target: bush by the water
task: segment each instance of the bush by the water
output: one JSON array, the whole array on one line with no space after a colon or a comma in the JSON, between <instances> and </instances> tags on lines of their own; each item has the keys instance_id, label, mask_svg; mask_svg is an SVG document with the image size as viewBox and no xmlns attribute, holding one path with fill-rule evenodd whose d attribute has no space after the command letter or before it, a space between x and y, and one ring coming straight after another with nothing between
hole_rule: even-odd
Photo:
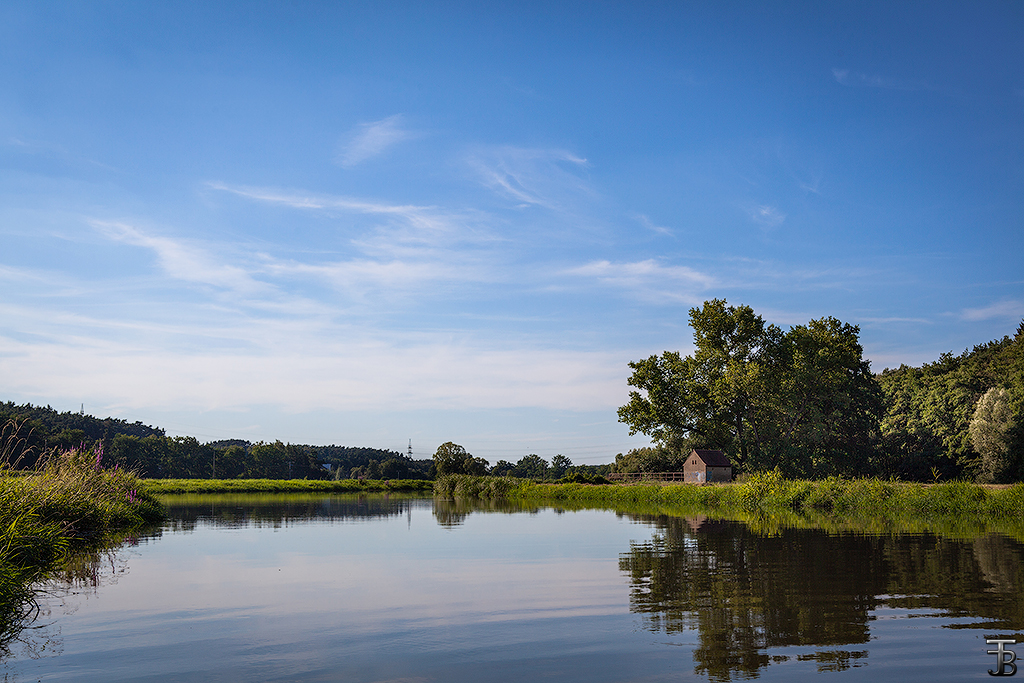
<instances>
[{"instance_id":1,"label":"bush by the water","mask_svg":"<svg viewBox=\"0 0 1024 683\"><path fill-rule=\"evenodd\" d=\"M527 480L504 476L483 476L456 474L447 474L439 477L434 481L433 490L436 495L451 497L470 497L490 499L497 498L514 497L517 493L521 493L521 488L530 484Z\"/></svg>"},{"instance_id":2,"label":"bush by the water","mask_svg":"<svg viewBox=\"0 0 1024 683\"><path fill-rule=\"evenodd\" d=\"M606 485L612 483L606 478L599 474L578 470L570 472L561 478L555 481L556 484L581 484Z\"/></svg>"}]
</instances>

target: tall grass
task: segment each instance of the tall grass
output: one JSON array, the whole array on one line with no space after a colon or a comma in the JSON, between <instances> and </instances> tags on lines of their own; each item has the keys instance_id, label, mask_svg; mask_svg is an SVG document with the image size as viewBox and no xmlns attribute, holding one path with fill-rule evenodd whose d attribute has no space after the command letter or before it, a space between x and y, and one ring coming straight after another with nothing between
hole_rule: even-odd
<instances>
[{"instance_id":1,"label":"tall grass","mask_svg":"<svg viewBox=\"0 0 1024 683\"><path fill-rule=\"evenodd\" d=\"M153 496L142 490L138 479L131 473L118 468L106 469L102 462L102 450L72 450L46 452L31 471L18 471L15 454L23 453L26 440L18 423L8 422L0 433L0 650L4 649L36 609L32 584L63 564L72 549L102 542L115 533L160 520L163 515L162 507Z\"/></svg>"}]
</instances>

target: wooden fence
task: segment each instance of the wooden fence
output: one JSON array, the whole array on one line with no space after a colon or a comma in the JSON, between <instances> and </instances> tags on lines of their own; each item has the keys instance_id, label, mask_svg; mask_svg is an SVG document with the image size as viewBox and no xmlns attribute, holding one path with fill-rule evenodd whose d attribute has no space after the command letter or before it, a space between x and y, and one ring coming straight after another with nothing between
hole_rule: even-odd
<instances>
[{"instance_id":1,"label":"wooden fence","mask_svg":"<svg viewBox=\"0 0 1024 683\"><path fill-rule=\"evenodd\" d=\"M638 473L613 473L605 475L608 480L615 482L628 483L651 482L685 482L685 472L640 472Z\"/></svg>"}]
</instances>

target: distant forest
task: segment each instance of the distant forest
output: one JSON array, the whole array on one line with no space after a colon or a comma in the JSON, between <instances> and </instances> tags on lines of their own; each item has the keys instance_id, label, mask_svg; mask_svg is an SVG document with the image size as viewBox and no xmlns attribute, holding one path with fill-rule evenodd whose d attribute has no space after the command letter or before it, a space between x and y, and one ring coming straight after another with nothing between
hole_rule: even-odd
<instances>
[{"instance_id":1,"label":"distant forest","mask_svg":"<svg viewBox=\"0 0 1024 683\"><path fill-rule=\"evenodd\" d=\"M0 402L0 425L12 420L20 424L19 436L24 440L7 457L19 467L31 467L41 455L52 449L70 449L101 450L104 463L130 469L147 478L292 478L325 479L334 478L425 479L431 476L432 459L414 460L401 452L362 447L285 444L279 441L253 443L236 439L201 443L193 437L166 437L164 429L113 418L101 419L80 413L59 412L48 406L19 405Z\"/></svg>"}]
</instances>

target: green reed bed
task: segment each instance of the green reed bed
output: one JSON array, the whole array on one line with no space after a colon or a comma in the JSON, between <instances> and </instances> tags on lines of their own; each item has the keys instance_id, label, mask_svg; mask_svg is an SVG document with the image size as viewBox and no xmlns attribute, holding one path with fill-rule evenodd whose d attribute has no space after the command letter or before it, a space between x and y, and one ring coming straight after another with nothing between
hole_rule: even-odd
<instances>
[{"instance_id":1,"label":"green reed bed","mask_svg":"<svg viewBox=\"0 0 1024 683\"><path fill-rule=\"evenodd\" d=\"M360 480L356 479L334 480L297 480L243 479L145 479L143 483L145 490L152 494L217 493L346 493L399 491L430 493L433 489L433 482L421 480Z\"/></svg>"},{"instance_id":2,"label":"green reed bed","mask_svg":"<svg viewBox=\"0 0 1024 683\"><path fill-rule=\"evenodd\" d=\"M138 479L127 471L103 468L101 452L74 450L47 453L32 472L15 470L5 458L0 465L0 655L17 635L25 622L37 609L33 584L67 562L71 550L102 544L114 535L162 519L163 507L149 494L142 490Z\"/></svg>"},{"instance_id":3,"label":"green reed bed","mask_svg":"<svg viewBox=\"0 0 1024 683\"><path fill-rule=\"evenodd\" d=\"M50 567L75 545L101 540L107 535L159 521L164 513L155 498L142 489L140 480L131 473L117 468L103 468L100 452L73 450L47 454L33 472L22 472L0 465L0 561L23 567Z\"/></svg>"},{"instance_id":4,"label":"green reed bed","mask_svg":"<svg viewBox=\"0 0 1024 683\"><path fill-rule=\"evenodd\" d=\"M624 511L642 511L678 515L704 515L742 520L765 529L810 525L827 529L884 532L898 529L902 531L933 531L946 535L972 537L987 531L1001 531L1024 540L1024 483L1000 490L964 482L953 482L931 485L874 479L849 479L831 478L819 481L785 480L777 471L753 475L743 483L708 485L682 484L651 484L596 486L581 484L544 484L519 479L450 475L437 479L434 495L449 497L505 498L552 502L571 507L605 506Z\"/></svg>"}]
</instances>

